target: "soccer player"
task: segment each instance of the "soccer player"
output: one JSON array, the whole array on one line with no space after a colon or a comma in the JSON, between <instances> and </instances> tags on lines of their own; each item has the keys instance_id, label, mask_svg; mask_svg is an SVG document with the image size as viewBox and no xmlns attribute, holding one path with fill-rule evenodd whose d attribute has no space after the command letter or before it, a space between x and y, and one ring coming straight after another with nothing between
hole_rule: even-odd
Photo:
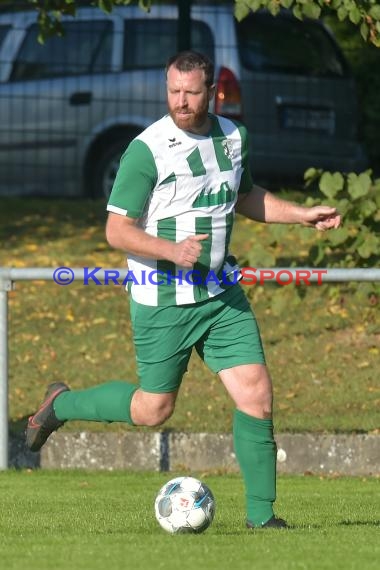
<instances>
[{"instance_id":1,"label":"soccer player","mask_svg":"<svg viewBox=\"0 0 380 570\"><path fill-rule=\"evenodd\" d=\"M340 226L340 217L334 207L322 206L308 208L285 201L253 184L249 170L247 132L243 125L208 112L215 92L213 63L201 54L189 51L172 56L166 67L168 114L150 126L133 140L122 157L108 205L106 236L110 245L127 253L129 270L134 273L129 285L131 318L140 385L114 380L82 391L71 391L65 383L51 383L39 410L29 419L26 435L27 446L37 452L52 433L69 420L119 421L138 426L158 426L167 420L173 412L179 388L193 347L213 372L217 373L236 406L233 424L234 449L246 486L247 528L283 528L287 526L284 520L275 516L273 506L276 496L276 446L273 434L272 409L272 385L255 316L235 276L237 271L236 262L228 250L235 211L258 222L302 224L322 231Z\"/></svg>"}]
</instances>

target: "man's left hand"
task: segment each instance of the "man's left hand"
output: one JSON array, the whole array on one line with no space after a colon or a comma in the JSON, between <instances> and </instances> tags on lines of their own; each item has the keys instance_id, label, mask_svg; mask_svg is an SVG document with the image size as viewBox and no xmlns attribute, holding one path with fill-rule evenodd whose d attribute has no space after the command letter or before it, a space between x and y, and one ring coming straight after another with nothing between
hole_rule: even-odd
<instances>
[{"instance_id":1,"label":"man's left hand","mask_svg":"<svg viewBox=\"0 0 380 570\"><path fill-rule=\"evenodd\" d=\"M304 218L301 224L308 227L313 227L320 231L325 231L331 229L335 229L339 227L341 223L341 217L335 208L327 206L315 206L310 208L306 208L304 212Z\"/></svg>"}]
</instances>

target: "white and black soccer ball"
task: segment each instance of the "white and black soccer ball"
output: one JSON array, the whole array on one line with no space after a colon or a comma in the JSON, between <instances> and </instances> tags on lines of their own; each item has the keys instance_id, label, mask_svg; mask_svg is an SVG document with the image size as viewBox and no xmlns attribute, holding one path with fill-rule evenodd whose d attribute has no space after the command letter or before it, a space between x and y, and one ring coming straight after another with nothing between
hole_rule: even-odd
<instances>
[{"instance_id":1,"label":"white and black soccer ball","mask_svg":"<svg viewBox=\"0 0 380 570\"><path fill-rule=\"evenodd\" d=\"M156 497L155 504L155 513L157 520L163 529L170 533L200 533L204 531L209 527L213 520L215 512L215 499L209 487L199 480L195 478L187 476L181 476L173 479L169 481L161 488Z\"/></svg>"}]
</instances>

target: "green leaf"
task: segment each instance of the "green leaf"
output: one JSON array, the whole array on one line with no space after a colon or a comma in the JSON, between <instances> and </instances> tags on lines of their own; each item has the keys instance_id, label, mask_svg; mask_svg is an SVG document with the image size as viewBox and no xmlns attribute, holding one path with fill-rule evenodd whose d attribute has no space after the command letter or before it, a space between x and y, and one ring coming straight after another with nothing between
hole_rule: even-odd
<instances>
[{"instance_id":1,"label":"green leaf","mask_svg":"<svg viewBox=\"0 0 380 570\"><path fill-rule=\"evenodd\" d=\"M369 174L364 172L359 175L359 176L354 173L349 173L347 180L347 186L349 195L355 200L367 195L371 188L372 182Z\"/></svg>"},{"instance_id":2,"label":"green leaf","mask_svg":"<svg viewBox=\"0 0 380 570\"><path fill-rule=\"evenodd\" d=\"M304 174L305 186L307 187L318 179L321 175L323 171L314 167L310 167L312 168L307 169Z\"/></svg>"},{"instance_id":3,"label":"green leaf","mask_svg":"<svg viewBox=\"0 0 380 570\"><path fill-rule=\"evenodd\" d=\"M367 259L373 255L380 253L380 239L373 234L368 234L363 242L357 249L357 250L361 258Z\"/></svg>"},{"instance_id":4,"label":"green leaf","mask_svg":"<svg viewBox=\"0 0 380 570\"><path fill-rule=\"evenodd\" d=\"M328 240L331 245L336 246L343 244L347 239L349 236L349 232L347 228L346 227L342 227L327 233L326 236Z\"/></svg>"},{"instance_id":5,"label":"green leaf","mask_svg":"<svg viewBox=\"0 0 380 570\"><path fill-rule=\"evenodd\" d=\"M343 6L340 6L337 11L337 15L339 20L342 21L346 19L348 14L348 13L347 9Z\"/></svg>"},{"instance_id":6,"label":"green leaf","mask_svg":"<svg viewBox=\"0 0 380 570\"><path fill-rule=\"evenodd\" d=\"M335 205L339 213L344 216L347 211L349 210L352 205L352 202L346 198L341 198L343 199L338 200Z\"/></svg>"},{"instance_id":7,"label":"green leaf","mask_svg":"<svg viewBox=\"0 0 380 570\"><path fill-rule=\"evenodd\" d=\"M380 4L379 6L378 4L371 7L368 12L369 16L370 16L376 20L380 20Z\"/></svg>"},{"instance_id":8,"label":"green leaf","mask_svg":"<svg viewBox=\"0 0 380 570\"><path fill-rule=\"evenodd\" d=\"M261 8L262 3L261 0L247 0L247 3L249 7L252 11L256 11Z\"/></svg>"},{"instance_id":9,"label":"green leaf","mask_svg":"<svg viewBox=\"0 0 380 570\"><path fill-rule=\"evenodd\" d=\"M359 207L361 216L364 220L371 217L377 210L378 209L377 205L374 200L368 199L366 200L362 200L360 201L360 205Z\"/></svg>"},{"instance_id":10,"label":"green leaf","mask_svg":"<svg viewBox=\"0 0 380 570\"><path fill-rule=\"evenodd\" d=\"M110 13L112 10L113 5L112 0L98 0L99 8L105 12L106 13Z\"/></svg>"},{"instance_id":11,"label":"green leaf","mask_svg":"<svg viewBox=\"0 0 380 570\"><path fill-rule=\"evenodd\" d=\"M269 0L267 7L272 16L275 16L280 12L281 8L280 4L276 1L278 0Z\"/></svg>"},{"instance_id":12,"label":"green leaf","mask_svg":"<svg viewBox=\"0 0 380 570\"><path fill-rule=\"evenodd\" d=\"M292 10L293 14L297 19L302 20L303 18L303 16L302 7L298 4L294 6Z\"/></svg>"},{"instance_id":13,"label":"green leaf","mask_svg":"<svg viewBox=\"0 0 380 570\"><path fill-rule=\"evenodd\" d=\"M321 203L313 198L314 197L308 196L305 201L304 204L305 207L312 207Z\"/></svg>"},{"instance_id":14,"label":"green leaf","mask_svg":"<svg viewBox=\"0 0 380 570\"><path fill-rule=\"evenodd\" d=\"M361 21L362 17L361 13L357 6L354 6L350 9L349 14L349 18L351 22L357 25Z\"/></svg>"},{"instance_id":15,"label":"green leaf","mask_svg":"<svg viewBox=\"0 0 380 570\"><path fill-rule=\"evenodd\" d=\"M365 21L362 21L362 23L360 27L360 31L361 35L362 36L364 40L367 40L369 33L369 28Z\"/></svg>"},{"instance_id":16,"label":"green leaf","mask_svg":"<svg viewBox=\"0 0 380 570\"><path fill-rule=\"evenodd\" d=\"M380 212L380 180L376 180L374 183L374 192L373 196L376 204L378 207Z\"/></svg>"},{"instance_id":17,"label":"green leaf","mask_svg":"<svg viewBox=\"0 0 380 570\"><path fill-rule=\"evenodd\" d=\"M311 186L316 184L320 178L323 172L323 170L321 169L317 169L312 167L307 170L304 174L304 186L305 188L309 188Z\"/></svg>"},{"instance_id":18,"label":"green leaf","mask_svg":"<svg viewBox=\"0 0 380 570\"><path fill-rule=\"evenodd\" d=\"M285 8L288 9L293 5L294 0L280 0L280 5Z\"/></svg>"},{"instance_id":19,"label":"green leaf","mask_svg":"<svg viewBox=\"0 0 380 570\"><path fill-rule=\"evenodd\" d=\"M307 180L311 178L316 178L314 177L318 174L318 170L314 167L311 167L305 171L304 175L304 179Z\"/></svg>"},{"instance_id":20,"label":"green leaf","mask_svg":"<svg viewBox=\"0 0 380 570\"><path fill-rule=\"evenodd\" d=\"M251 11L250 9L244 1L242 2L236 1L235 3L234 14L236 18L239 22L245 18L250 12Z\"/></svg>"},{"instance_id":21,"label":"green leaf","mask_svg":"<svg viewBox=\"0 0 380 570\"><path fill-rule=\"evenodd\" d=\"M344 179L342 174L338 172L333 173L329 172L324 172L321 177L319 187L322 193L329 198L334 198L339 191L343 189L344 185Z\"/></svg>"},{"instance_id":22,"label":"green leaf","mask_svg":"<svg viewBox=\"0 0 380 570\"><path fill-rule=\"evenodd\" d=\"M303 12L304 16L305 16L312 19L318 19L320 16L321 12L321 8L317 4L311 3L307 3L309 4L305 4L303 8Z\"/></svg>"},{"instance_id":23,"label":"green leaf","mask_svg":"<svg viewBox=\"0 0 380 570\"><path fill-rule=\"evenodd\" d=\"M316 244L311 247L309 251L309 256L313 265L318 266L322 261L325 257L325 245L323 241L321 240Z\"/></svg>"}]
</instances>

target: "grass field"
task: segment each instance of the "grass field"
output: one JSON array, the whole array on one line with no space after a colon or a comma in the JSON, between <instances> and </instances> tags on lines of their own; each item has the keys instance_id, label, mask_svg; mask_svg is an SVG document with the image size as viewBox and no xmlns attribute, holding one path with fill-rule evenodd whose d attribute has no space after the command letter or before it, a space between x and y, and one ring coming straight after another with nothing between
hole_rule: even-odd
<instances>
[{"instance_id":1,"label":"grass field","mask_svg":"<svg viewBox=\"0 0 380 570\"><path fill-rule=\"evenodd\" d=\"M168 535L158 526L153 513L154 497L161 485L174 475L143 473L64 471L58 472L9 472L0 473L2 502L0 513L0 553L1 567L8 570L23 570L27 568L89 570L159 569L174 570L238 570L258 568L262 570L377 570L380 553L379 530L379 480L351 478L283 477L279 478L277 512L286 517L292 528L284 531L268 530L247 531L244 526L244 512L242 484L239 477L231 475L217 476L209 474L199 474L212 489L217 501L217 512L212 526L202 535Z\"/></svg>"},{"instance_id":2,"label":"grass field","mask_svg":"<svg viewBox=\"0 0 380 570\"><path fill-rule=\"evenodd\" d=\"M348 286L327 285L308 288L307 295L299 298L295 288L269 285L246 288L261 326L268 362L275 384L275 414L277 431L346 432L379 432L378 408L380 403L378 378L380 347L380 304L369 303L365 295L354 299ZM16 290L9 294L10 359L9 401L13 432L22 429L26 418L35 408L49 382L64 379L73 388L81 388L112 379L136 380L134 357L128 312L128 299L122 287L73 284L65 288L49 282L16 283ZM104 203L81 200L4 199L0 200L0 265L19 267L100 266L106 268L124 266L123 254L109 249L104 237ZM216 376L211 374L195 356L184 380L176 411L165 427L176 430L230 432L232 406ZM307 247L319 238L316 231L301 228L295 233L279 232L278 227L255 224L238 219L234 232L232 249L242 261L249 255L257 260L257 267L270 266L273 254L283 265L304 264ZM103 425L81 424L83 429L105 429ZM69 422L63 429L78 429L78 424ZM106 429L129 429L117 424Z\"/></svg>"}]
</instances>

